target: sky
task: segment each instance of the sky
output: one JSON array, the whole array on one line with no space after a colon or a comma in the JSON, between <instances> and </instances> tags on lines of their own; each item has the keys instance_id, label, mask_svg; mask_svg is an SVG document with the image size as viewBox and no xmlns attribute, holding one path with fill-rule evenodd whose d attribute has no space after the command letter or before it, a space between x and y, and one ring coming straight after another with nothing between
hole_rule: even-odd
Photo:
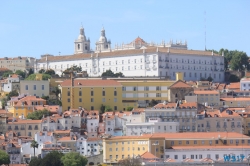
<instances>
[{"instance_id":1,"label":"sky","mask_svg":"<svg viewBox=\"0 0 250 166\"><path fill-rule=\"evenodd\" d=\"M116 44L129 43L139 36L147 42L161 43L163 39L167 43L171 38L174 42L177 40L187 41L188 49L197 50L204 50L204 48L218 50L222 48L233 50L238 50L246 52L250 57L250 9L250 0L192 0L127 0L123 1L119 0L95 0L91 1L81 0L75 0L71 1L65 0L42 0L38 1L22 0L9 0L7 1L1 1L0 8L0 57L9 57L26 56L38 58L43 54L62 55L70 55L74 53L74 40L78 37L81 24L84 28L86 37L90 39L91 43L91 48L95 49L95 43L99 38L102 27L104 27L106 32L106 37L111 40L112 48Z\"/></svg>"}]
</instances>

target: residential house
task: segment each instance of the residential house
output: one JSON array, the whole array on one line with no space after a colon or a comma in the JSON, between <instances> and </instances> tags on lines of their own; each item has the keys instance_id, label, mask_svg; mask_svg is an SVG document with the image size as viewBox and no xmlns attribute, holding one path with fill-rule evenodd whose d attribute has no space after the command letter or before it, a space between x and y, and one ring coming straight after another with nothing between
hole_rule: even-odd
<instances>
[{"instance_id":1,"label":"residential house","mask_svg":"<svg viewBox=\"0 0 250 166\"><path fill-rule=\"evenodd\" d=\"M218 91L212 90L213 91L207 90L204 91L196 90L194 91L194 95L197 95L197 102L200 104L204 104L202 105L209 106L218 107L220 104L220 93Z\"/></svg>"},{"instance_id":2,"label":"residential house","mask_svg":"<svg viewBox=\"0 0 250 166\"><path fill-rule=\"evenodd\" d=\"M50 87L49 85L49 81L47 80L21 80L20 83L20 94L26 94L34 96L42 97L45 96L49 96Z\"/></svg>"}]
</instances>

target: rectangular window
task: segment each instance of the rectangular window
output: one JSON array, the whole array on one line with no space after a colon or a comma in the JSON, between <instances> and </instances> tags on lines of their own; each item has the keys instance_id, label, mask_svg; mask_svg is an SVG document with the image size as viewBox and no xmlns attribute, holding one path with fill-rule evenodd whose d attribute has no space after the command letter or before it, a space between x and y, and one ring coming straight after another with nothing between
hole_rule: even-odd
<instances>
[{"instance_id":1,"label":"rectangular window","mask_svg":"<svg viewBox=\"0 0 250 166\"><path fill-rule=\"evenodd\" d=\"M117 106L114 106L114 110L117 110Z\"/></svg>"},{"instance_id":2,"label":"rectangular window","mask_svg":"<svg viewBox=\"0 0 250 166\"><path fill-rule=\"evenodd\" d=\"M102 96L105 96L105 91L102 91Z\"/></svg>"},{"instance_id":3,"label":"rectangular window","mask_svg":"<svg viewBox=\"0 0 250 166\"><path fill-rule=\"evenodd\" d=\"M91 110L94 110L94 106L91 106Z\"/></svg>"},{"instance_id":4,"label":"rectangular window","mask_svg":"<svg viewBox=\"0 0 250 166\"><path fill-rule=\"evenodd\" d=\"M114 96L117 96L117 91L114 91Z\"/></svg>"},{"instance_id":5,"label":"rectangular window","mask_svg":"<svg viewBox=\"0 0 250 166\"><path fill-rule=\"evenodd\" d=\"M27 86L26 84L25 89L28 90L28 85Z\"/></svg>"},{"instance_id":6,"label":"rectangular window","mask_svg":"<svg viewBox=\"0 0 250 166\"><path fill-rule=\"evenodd\" d=\"M36 85L33 85L33 90L36 90Z\"/></svg>"},{"instance_id":7,"label":"rectangular window","mask_svg":"<svg viewBox=\"0 0 250 166\"><path fill-rule=\"evenodd\" d=\"M94 98L91 98L91 102L94 102Z\"/></svg>"},{"instance_id":8,"label":"rectangular window","mask_svg":"<svg viewBox=\"0 0 250 166\"><path fill-rule=\"evenodd\" d=\"M82 96L82 92L80 90L79 92L79 96Z\"/></svg>"},{"instance_id":9,"label":"rectangular window","mask_svg":"<svg viewBox=\"0 0 250 166\"><path fill-rule=\"evenodd\" d=\"M114 98L114 102L117 102L117 98Z\"/></svg>"},{"instance_id":10,"label":"rectangular window","mask_svg":"<svg viewBox=\"0 0 250 166\"><path fill-rule=\"evenodd\" d=\"M42 85L42 90L44 90L44 85Z\"/></svg>"},{"instance_id":11,"label":"rectangular window","mask_svg":"<svg viewBox=\"0 0 250 166\"><path fill-rule=\"evenodd\" d=\"M174 159L178 159L178 155L174 155Z\"/></svg>"},{"instance_id":12,"label":"rectangular window","mask_svg":"<svg viewBox=\"0 0 250 166\"><path fill-rule=\"evenodd\" d=\"M194 141L194 144L197 144L197 141Z\"/></svg>"},{"instance_id":13,"label":"rectangular window","mask_svg":"<svg viewBox=\"0 0 250 166\"><path fill-rule=\"evenodd\" d=\"M91 96L94 96L94 91L91 91Z\"/></svg>"},{"instance_id":14,"label":"rectangular window","mask_svg":"<svg viewBox=\"0 0 250 166\"><path fill-rule=\"evenodd\" d=\"M70 102L70 98L68 98L68 102Z\"/></svg>"},{"instance_id":15,"label":"rectangular window","mask_svg":"<svg viewBox=\"0 0 250 166\"><path fill-rule=\"evenodd\" d=\"M70 91L68 91L67 94L67 96L70 96Z\"/></svg>"},{"instance_id":16,"label":"rectangular window","mask_svg":"<svg viewBox=\"0 0 250 166\"><path fill-rule=\"evenodd\" d=\"M82 98L79 98L79 102L82 102Z\"/></svg>"},{"instance_id":17,"label":"rectangular window","mask_svg":"<svg viewBox=\"0 0 250 166\"><path fill-rule=\"evenodd\" d=\"M105 102L106 101L105 98L102 98L102 102Z\"/></svg>"}]
</instances>

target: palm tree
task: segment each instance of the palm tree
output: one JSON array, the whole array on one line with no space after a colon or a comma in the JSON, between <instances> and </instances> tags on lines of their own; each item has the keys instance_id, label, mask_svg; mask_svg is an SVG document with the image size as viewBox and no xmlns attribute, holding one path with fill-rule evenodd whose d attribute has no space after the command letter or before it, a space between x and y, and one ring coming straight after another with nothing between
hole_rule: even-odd
<instances>
[{"instance_id":1,"label":"palm tree","mask_svg":"<svg viewBox=\"0 0 250 166\"><path fill-rule=\"evenodd\" d=\"M39 148L38 147L39 144L34 140L32 141L30 146L33 148L34 148L34 158L35 156L35 148Z\"/></svg>"}]
</instances>

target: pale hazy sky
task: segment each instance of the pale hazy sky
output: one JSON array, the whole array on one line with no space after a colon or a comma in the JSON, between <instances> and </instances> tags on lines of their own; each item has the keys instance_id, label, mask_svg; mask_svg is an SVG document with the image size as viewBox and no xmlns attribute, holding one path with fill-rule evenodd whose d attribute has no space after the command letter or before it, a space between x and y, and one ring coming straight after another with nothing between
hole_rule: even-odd
<instances>
[{"instance_id":1,"label":"pale hazy sky","mask_svg":"<svg viewBox=\"0 0 250 166\"><path fill-rule=\"evenodd\" d=\"M106 37L111 40L112 48L117 43L126 43L130 42L139 36L148 42L161 42L162 40L169 41L170 39L177 40L187 40L189 49L198 50L204 50L205 46L205 16L206 18L206 48L218 50L222 48L245 51L250 57L250 0L177 0L127 0L123 1L119 0L92 0L94 1L78 0L69 1L63 0L44 0L36 1L20 0L16 1L13 0L1 1L0 6L0 57L29 56L40 58L40 55L48 53L58 55L60 51L62 55L74 54L74 41L78 36L81 23L85 30L85 35L91 39L91 48L94 49L94 44L100 35L100 31L103 25L106 31Z\"/></svg>"}]
</instances>

